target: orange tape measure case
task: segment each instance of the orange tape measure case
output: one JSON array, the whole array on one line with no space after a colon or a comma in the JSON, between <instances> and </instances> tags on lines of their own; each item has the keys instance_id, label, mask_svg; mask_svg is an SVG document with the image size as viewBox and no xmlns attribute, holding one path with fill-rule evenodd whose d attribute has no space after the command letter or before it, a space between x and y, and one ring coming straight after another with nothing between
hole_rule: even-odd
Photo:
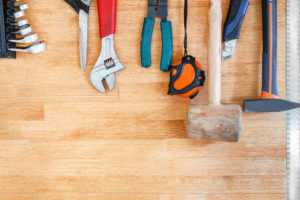
<instances>
[{"instance_id":1,"label":"orange tape measure case","mask_svg":"<svg viewBox=\"0 0 300 200\"><path fill-rule=\"evenodd\" d=\"M185 98L194 98L198 93L200 89L204 84L205 80L205 73L202 69L201 65L197 62L195 58L189 55L183 57L181 62L179 64L170 66L170 72L171 70L170 77L169 91L168 94L171 95L178 95Z\"/></svg>"},{"instance_id":2,"label":"orange tape measure case","mask_svg":"<svg viewBox=\"0 0 300 200\"><path fill-rule=\"evenodd\" d=\"M184 56L179 64L173 65L170 66L170 77L169 90L168 95L178 95L185 98L194 98L198 93L201 88L204 84L205 80L205 74L200 64L196 60L193 56L188 55L187 50L187 26L188 6L188 2L189 1L185 0L184 11L184 27L185 31L184 44Z\"/></svg>"}]
</instances>

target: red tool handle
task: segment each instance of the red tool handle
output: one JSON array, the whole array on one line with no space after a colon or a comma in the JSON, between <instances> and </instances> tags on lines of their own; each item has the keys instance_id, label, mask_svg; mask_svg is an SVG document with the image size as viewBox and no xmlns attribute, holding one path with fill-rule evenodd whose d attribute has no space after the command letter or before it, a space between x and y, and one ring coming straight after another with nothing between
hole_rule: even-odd
<instances>
[{"instance_id":1,"label":"red tool handle","mask_svg":"<svg viewBox=\"0 0 300 200\"><path fill-rule=\"evenodd\" d=\"M113 34L115 33L116 21L116 14L117 0L97 0L98 6L99 25L100 33L100 37L101 39L111 34Z\"/></svg>"}]
</instances>

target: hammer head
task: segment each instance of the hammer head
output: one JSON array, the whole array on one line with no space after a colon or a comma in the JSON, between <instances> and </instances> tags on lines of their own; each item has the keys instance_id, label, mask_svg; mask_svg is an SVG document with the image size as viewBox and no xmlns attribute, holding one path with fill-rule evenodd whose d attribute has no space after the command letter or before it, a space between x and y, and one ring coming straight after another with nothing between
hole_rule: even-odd
<instances>
[{"instance_id":1,"label":"hammer head","mask_svg":"<svg viewBox=\"0 0 300 200\"><path fill-rule=\"evenodd\" d=\"M194 104L190 106L190 110L188 124L188 137L195 139L201 139L216 140L230 142L235 142L239 141L241 133L242 115L241 107L238 105L206 105Z\"/></svg>"},{"instance_id":2,"label":"hammer head","mask_svg":"<svg viewBox=\"0 0 300 200\"><path fill-rule=\"evenodd\" d=\"M247 100L244 102L245 112L280 112L289 110L294 109L300 107L300 104L280 99L259 99L255 100Z\"/></svg>"}]
</instances>

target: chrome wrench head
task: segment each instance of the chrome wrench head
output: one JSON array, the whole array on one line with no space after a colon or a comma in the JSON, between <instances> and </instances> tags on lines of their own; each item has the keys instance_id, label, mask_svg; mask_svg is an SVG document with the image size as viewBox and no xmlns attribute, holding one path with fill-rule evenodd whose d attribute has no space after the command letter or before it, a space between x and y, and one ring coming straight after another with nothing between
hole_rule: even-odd
<instances>
[{"instance_id":1,"label":"chrome wrench head","mask_svg":"<svg viewBox=\"0 0 300 200\"><path fill-rule=\"evenodd\" d=\"M14 34L21 35L19 36L24 36L32 32L32 29L30 25L29 24L25 24L27 25L24 25L18 28L16 31L12 32Z\"/></svg>"},{"instance_id":2,"label":"chrome wrench head","mask_svg":"<svg viewBox=\"0 0 300 200\"><path fill-rule=\"evenodd\" d=\"M102 39L102 46L100 55L97 62L94 67L90 75L90 79L94 87L98 90L106 94L106 90L104 86L103 81L105 80L109 90L112 90L114 86L115 81L115 77L114 73L123 69L124 69L124 67L117 57L114 48L114 41L113 34L110 35L103 38Z\"/></svg>"},{"instance_id":3,"label":"chrome wrench head","mask_svg":"<svg viewBox=\"0 0 300 200\"><path fill-rule=\"evenodd\" d=\"M34 54L39 53L45 50L46 50L46 46L45 42L38 42L36 43L35 43L31 45L26 47L22 47L8 48L9 51L26 52L24 53Z\"/></svg>"},{"instance_id":4,"label":"chrome wrench head","mask_svg":"<svg viewBox=\"0 0 300 200\"><path fill-rule=\"evenodd\" d=\"M24 17L25 16L25 12L23 11L16 11L18 12L13 12L12 16L13 14L13 18L17 19L18 18Z\"/></svg>"},{"instance_id":5,"label":"chrome wrench head","mask_svg":"<svg viewBox=\"0 0 300 200\"><path fill-rule=\"evenodd\" d=\"M15 8L20 11L21 11L25 10L29 8L28 4L21 4L15 7Z\"/></svg>"},{"instance_id":6,"label":"chrome wrench head","mask_svg":"<svg viewBox=\"0 0 300 200\"><path fill-rule=\"evenodd\" d=\"M9 42L12 42L24 44L28 44L34 42L38 40L38 35L36 34L33 34L29 35L19 39L20 38L16 39L9 39Z\"/></svg>"}]
</instances>

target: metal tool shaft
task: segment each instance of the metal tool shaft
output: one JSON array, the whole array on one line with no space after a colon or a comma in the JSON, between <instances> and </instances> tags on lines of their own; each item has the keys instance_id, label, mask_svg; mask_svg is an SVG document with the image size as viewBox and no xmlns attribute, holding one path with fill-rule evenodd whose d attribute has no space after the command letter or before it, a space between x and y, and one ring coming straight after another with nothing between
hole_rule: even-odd
<instances>
[{"instance_id":1,"label":"metal tool shaft","mask_svg":"<svg viewBox=\"0 0 300 200\"><path fill-rule=\"evenodd\" d=\"M296 0L287 0L287 100L292 101L300 102L300 57L299 59L300 51L300 21L298 16L300 15L300 1ZM287 171L287 200L300 200L300 122L300 110L298 109L296 110L292 110L287 113L287 161L286 165Z\"/></svg>"}]
</instances>

